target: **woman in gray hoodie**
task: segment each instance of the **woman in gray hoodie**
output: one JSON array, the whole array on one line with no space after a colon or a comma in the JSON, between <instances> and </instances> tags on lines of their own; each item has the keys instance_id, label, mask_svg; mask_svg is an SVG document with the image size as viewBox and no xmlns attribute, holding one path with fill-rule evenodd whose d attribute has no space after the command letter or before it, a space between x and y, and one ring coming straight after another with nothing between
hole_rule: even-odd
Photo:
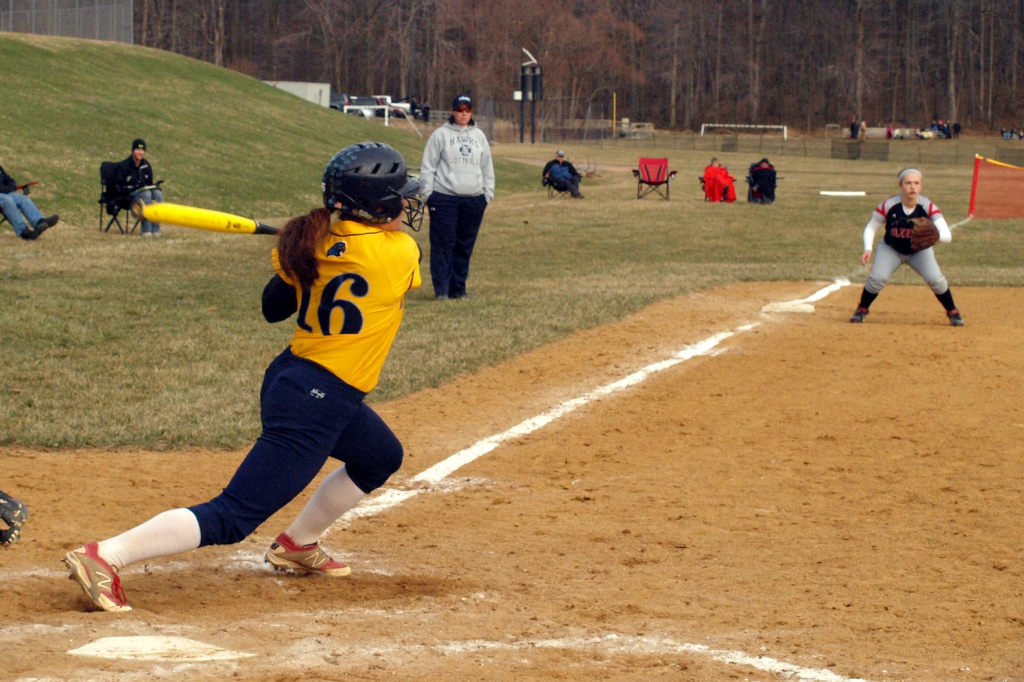
<instances>
[{"instance_id":1,"label":"woman in gray hoodie","mask_svg":"<svg viewBox=\"0 0 1024 682\"><path fill-rule=\"evenodd\" d=\"M469 95L461 94L454 98L448 121L432 133L424 150L421 166L420 179L429 210L430 269L436 299L462 298L466 296L469 263L485 210L494 195L495 179L488 140L472 119L473 103Z\"/></svg>"}]
</instances>

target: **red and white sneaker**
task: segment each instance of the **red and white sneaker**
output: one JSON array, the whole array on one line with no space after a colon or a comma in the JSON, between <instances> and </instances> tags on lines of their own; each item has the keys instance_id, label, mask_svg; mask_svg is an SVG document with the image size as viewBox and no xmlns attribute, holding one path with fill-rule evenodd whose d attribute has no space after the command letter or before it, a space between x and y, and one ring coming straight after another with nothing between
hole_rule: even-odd
<instances>
[{"instance_id":1,"label":"red and white sneaker","mask_svg":"<svg viewBox=\"0 0 1024 682\"><path fill-rule=\"evenodd\" d=\"M112 612L122 612L131 610L120 582L117 570L98 555L98 544L94 542L67 553L62 560L70 570L69 578L79 584L91 601L105 611Z\"/></svg>"},{"instance_id":2,"label":"red and white sneaker","mask_svg":"<svg viewBox=\"0 0 1024 682\"><path fill-rule=\"evenodd\" d=\"M282 532L277 537L265 555L265 560L278 570L291 570L333 577L341 577L349 575L351 571L349 566L331 558L318 543L302 546L297 545L286 533Z\"/></svg>"}]
</instances>

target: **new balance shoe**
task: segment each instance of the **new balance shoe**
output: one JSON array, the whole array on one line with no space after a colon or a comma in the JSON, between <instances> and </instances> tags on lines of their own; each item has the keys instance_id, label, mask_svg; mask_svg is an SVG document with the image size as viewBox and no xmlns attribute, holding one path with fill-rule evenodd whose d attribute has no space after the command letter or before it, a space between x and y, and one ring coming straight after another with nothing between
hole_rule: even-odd
<instances>
[{"instance_id":1,"label":"new balance shoe","mask_svg":"<svg viewBox=\"0 0 1024 682\"><path fill-rule=\"evenodd\" d=\"M849 321L852 323L862 323L869 312L867 308L858 307L854 313L851 316Z\"/></svg>"},{"instance_id":2,"label":"new balance shoe","mask_svg":"<svg viewBox=\"0 0 1024 682\"><path fill-rule=\"evenodd\" d=\"M69 578L78 583L92 602L106 612L122 612L131 610L120 582L116 569L99 556L97 543L89 543L66 554L62 560L70 570Z\"/></svg>"},{"instance_id":3,"label":"new balance shoe","mask_svg":"<svg viewBox=\"0 0 1024 682\"><path fill-rule=\"evenodd\" d=\"M964 326L964 321L961 315L957 309L954 309L947 312L950 324L953 326Z\"/></svg>"},{"instance_id":4,"label":"new balance shoe","mask_svg":"<svg viewBox=\"0 0 1024 682\"><path fill-rule=\"evenodd\" d=\"M349 575L351 571L349 566L333 559L326 553L318 543L302 546L297 545L286 533L282 532L277 537L265 555L265 560L277 569L282 570L291 570L333 577L341 577Z\"/></svg>"}]
</instances>

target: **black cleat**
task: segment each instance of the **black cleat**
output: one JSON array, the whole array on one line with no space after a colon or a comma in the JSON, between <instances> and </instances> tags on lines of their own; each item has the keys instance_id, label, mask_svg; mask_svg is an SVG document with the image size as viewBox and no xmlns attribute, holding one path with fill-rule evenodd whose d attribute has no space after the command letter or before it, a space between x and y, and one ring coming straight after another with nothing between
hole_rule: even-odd
<instances>
[{"instance_id":1,"label":"black cleat","mask_svg":"<svg viewBox=\"0 0 1024 682\"><path fill-rule=\"evenodd\" d=\"M39 236L48 229L56 225L59 220L59 216L54 214L37 222L33 229L27 231L22 235L24 239L33 240L38 239Z\"/></svg>"}]
</instances>

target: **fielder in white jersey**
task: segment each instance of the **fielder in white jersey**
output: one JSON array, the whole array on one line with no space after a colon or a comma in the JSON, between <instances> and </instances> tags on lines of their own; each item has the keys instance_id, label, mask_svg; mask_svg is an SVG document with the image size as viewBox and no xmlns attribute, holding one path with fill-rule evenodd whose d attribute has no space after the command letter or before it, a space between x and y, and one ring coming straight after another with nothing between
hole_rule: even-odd
<instances>
[{"instance_id":1,"label":"fielder in white jersey","mask_svg":"<svg viewBox=\"0 0 1024 682\"><path fill-rule=\"evenodd\" d=\"M956 307L946 279L939 268L932 247L914 251L910 237L913 230L912 218L926 217L931 219L939 233L939 241L947 243L952 240L952 233L939 208L920 193L922 186L922 172L915 168L907 168L898 173L899 194L891 196L875 208L863 234L864 249L860 263L865 266L872 256L875 236L880 226L885 228L883 239L879 242L873 265L862 291L859 306L850 318L850 322L861 323L869 311L870 306L897 268L905 263L915 270L928 284L945 310L951 326L963 326L964 320Z\"/></svg>"}]
</instances>

